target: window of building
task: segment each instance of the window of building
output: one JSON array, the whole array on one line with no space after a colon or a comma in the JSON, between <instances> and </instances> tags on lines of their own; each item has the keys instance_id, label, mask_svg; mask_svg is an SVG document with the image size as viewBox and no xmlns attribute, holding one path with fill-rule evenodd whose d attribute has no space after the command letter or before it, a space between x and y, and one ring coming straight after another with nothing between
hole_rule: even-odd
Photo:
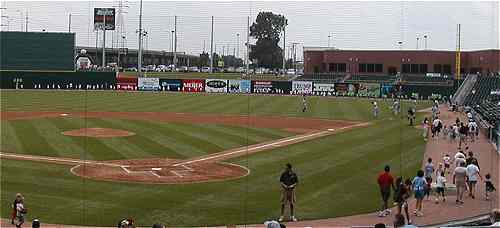
<instances>
[{"instance_id":1,"label":"window of building","mask_svg":"<svg viewBox=\"0 0 500 228\"><path fill-rule=\"evenodd\" d=\"M360 63L359 66L359 72L364 73L375 73L375 72L379 73L383 72L383 64L364 63Z\"/></svg>"},{"instance_id":2,"label":"window of building","mask_svg":"<svg viewBox=\"0 0 500 228\"><path fill-rule=\"evenodd\" d=\"M411 72L410 69L410 64L402 64L402 73L410 73Z\"/></svg>"},{"instance_id":3,"label":"window of building","mask_svg":"<svg viewBox=\"0 0 500 228\"><path fill-rule=\"evenodd\" d=\"M375 69L374 64L367 64L367 72L371 73L375 72Z\"/></svg>"},{"instance_id":4,"label":"window of building","mask_svg":"<svg viewBox=\"0 0 500 228\"><path fill-rule=\"evenodd\" d=\"M413 74L418 74L419 72L419 65L417 64L411 64L410 67L411 67L410 72Z\"/></svg>"},{"instance_id":5,"label":"window of building","mask_svg":"<svg viewBox=\"0 0 500 228\"><path fill-rule=\"evenodd\" d=\"M331 72L346 72L346 64L344 63L329 63L329 66L328 71Z\"/></svg>"},{"instance_id":6,"label":"window of building","mask_svg":"<svg viewBox=\"0 0 500 228\"><path fill-rule=\"evenodd\" d=\"M317 65L313 67L314 69L314 73L319 73L319 65L318 67Z\"/></svg>"},{"instance_id":7,"label":"window of building","mask_svg":"<svg viewBox=\"0 0 500 228\"><path fill-rule=\"evenodd\" d=\"M336 64L332 63L329 63L328 72L335 72L336 70Z\"/></svg>"},{"instance_id":8,"label":"window of building","mask_svg":"<svg viewBox=\"0 0 500 228\"><path fill-rule=\"evenodd\" d=\"M443 71L441 71L445 74L451 74L451 65L449 64L444 64L443 67Z\"/></svg>"},{"instance_id":9,"label":"window of building","mask_svg":"<svg viewBox=\"0 0 500 228\"><path fill-rule=\"evenodd\" d=\"M436 73L442 73L442 65L440 64L434 64L433 68L433 72Z\"/></svg>"},{"instance_id":10,"label":"window of building","mask_svg":"<svg viewBox=\"0 0 500 228\"><path fill-rule=\"evenodd\" d=\"M427 66L427 64L420 64L419 67L419 73L424 74L428 73Z\"/></svg>"}]
</instances>

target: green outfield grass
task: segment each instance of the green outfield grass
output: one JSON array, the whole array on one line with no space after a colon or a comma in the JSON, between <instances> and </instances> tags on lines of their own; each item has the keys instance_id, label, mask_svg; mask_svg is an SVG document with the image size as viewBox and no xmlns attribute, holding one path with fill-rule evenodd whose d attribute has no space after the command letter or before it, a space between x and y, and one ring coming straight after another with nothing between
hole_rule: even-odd
<instances>
[{"instance_id":1,"label":"green outfield grass","mask_svg":"<svg viewBox=\"0 0 500 228\"><path fill-rule=\"evenodd\" d=\"M418 129L407 126L404 116L392 116L387 102L381 101L381 117L375 121L372 116L370 100L365 99L309 97L310 109L307 113L300 113L301 98L293 97L159 93L28 91L1 91L1 111L151 111L293 116L364 121L373 122L370 126L285 147L237 158L230 161L250 168L251 174L244 178L224 182L180 185L149 185L105 182L79 178L71 174L68 166L27 161L1 160L1 218L9 217L9 204L17 191L25 194L30 218L39 217L43 222L69 224L114 226L119 219L132 216L140 225L149 226L156 221L172 226L217 225L256 223L279 216L279 176L285 163L291 162L295 167L300 179L297 214L300 219L315 219L342 216L374 211L380 206L375 177L385 164L391 164L396 175L413 176L421 164L425 145ZM95 142L93 146L108 151L105 155L89 152L89 156L101 160L142 157L169 156L182 158L200 155L244 144L247 130L242 127L215 125L198 125L165 123L159 124L147 121L104 119L89 119L90 126L107 126L139 132L136 140L110 142ZM53 119L2 121L2 150L7 149L20 153L36 153L52 156L66 156L77 157L87 149L77 140L53 142L60 136L51 132L78 126L84 121L76 118L60 122ZM275 130L252 128L248 137L249 143L283 137L291 133ZM193 137L211 143L206 147L190 143ZM183 148L191 148L190 154L182 154ZM428 106L425 102L417 106L423 108ZM130 150L140 145L140 151ZM169 140L175 140L175 145L168 144Z\"/></svg>"}]
</instances>

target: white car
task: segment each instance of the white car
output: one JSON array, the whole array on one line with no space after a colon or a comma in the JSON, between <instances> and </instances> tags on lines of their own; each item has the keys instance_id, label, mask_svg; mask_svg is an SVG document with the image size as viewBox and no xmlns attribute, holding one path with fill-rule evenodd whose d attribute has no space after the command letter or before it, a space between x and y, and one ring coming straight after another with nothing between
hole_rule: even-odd
<instances>
[{"instance_id":1,"label":"white car","mask_svg":"<svg viewBox=\"0 0 500 228\"><path fill-rule=\"evenodd\" d=\"M205 73L209 73L210 71L210 67L203 67L201 70L201 72Z\"/></svg>"},{"instance_id":2,"label":"white car","mask_svg":"<svg viewBox=\"0 0 500 228\"><path fill-rule=\"evenodd\" d=\"M189 72L199 72L199 68L195 66L196 67L189 67Z\"/></svg>"}]
</instances>

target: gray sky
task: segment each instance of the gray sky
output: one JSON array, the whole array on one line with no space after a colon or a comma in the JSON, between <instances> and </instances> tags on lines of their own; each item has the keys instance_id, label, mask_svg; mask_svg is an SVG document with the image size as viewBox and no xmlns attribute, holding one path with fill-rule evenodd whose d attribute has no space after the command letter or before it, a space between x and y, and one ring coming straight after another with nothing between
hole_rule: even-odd
<instances>
[{"instance_id":1,"label":"gray sky","mask_svg":"<svg viewBox=\"0 0 500 228\"><path fill-rule=\"evenodd\" d=\"M215 16L214 36L217 52L221 53L224 47L231 55L238 45L236 33L240 33L239 56L244 56L244 40L246 40L246 24L248 15L254 20L259 11L269 11L285 15L289 23L286 33L286 43L297 42L307 47L328 46L328 36L332 33L331 46L343 49L398 49L397 41L404 40L404 49L416 49L416 37L428 34L428 49L454 50L456 45L456 23L462 23L462 48L468 50L498 48L499 24L498 20L499 2L493 2L360 2L195 2L173 2L143 1L143 27L150 34L144 45L149 49L170 51L171 31L174 26L174 15L177 15L178 50L193 54L197 54L203 51L204 43L206 52L210 50L210 17ZM20 30L24 25L26 12L28 12L28 30L33 31L68 32L68 14L73 13L71 31L76 33L78 46L95 46L96 35L92 26L93 21L92 16L94 7L109 7L118 6L119 1L115 1L95 2L82 1L30 2L2 1L2 15L10 18L2 18L3 30ZM126 44L129 48L137 48L137 35L139 12L139 1L126 2L127 7L124 16L124 25ZM107 47L116 46L120 37L117 32L108 32L106 40ZM423 38L421 38L420 47L424 46ZM103 37L100 33L99 40Z\"/></svg>"}]
</instances>

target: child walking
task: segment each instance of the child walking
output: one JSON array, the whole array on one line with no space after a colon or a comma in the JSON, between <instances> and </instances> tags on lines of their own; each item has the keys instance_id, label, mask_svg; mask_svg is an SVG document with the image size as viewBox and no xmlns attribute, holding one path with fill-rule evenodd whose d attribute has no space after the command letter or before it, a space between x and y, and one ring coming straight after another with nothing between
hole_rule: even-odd
<instances>
[{"instance_id":1,"label":"child walking","mask_svg":"<svg viewBox=\"0 0 500 228\"><path fill-rule=\"evenodd\" d=\"M489 198L489 194L495 191L496 191L496 189L491 181L491 176L489 173L485 175L485 190L486 200L487 200L491 199Z\"/></svg>"},{"instance_id":2,"label":"child walking","mask_svg":"<svg viewBox=\"0 0 500 228\"><path fill-rule=\"evenodd\" d=\"M446 182L445 173L443 172L442 171L438 177L437 175L436 182L436 194L437 194L435 203L438 204L441 199L443 203L444 201L445 203L445 188Z\"/></svg>"}]
</instances>

